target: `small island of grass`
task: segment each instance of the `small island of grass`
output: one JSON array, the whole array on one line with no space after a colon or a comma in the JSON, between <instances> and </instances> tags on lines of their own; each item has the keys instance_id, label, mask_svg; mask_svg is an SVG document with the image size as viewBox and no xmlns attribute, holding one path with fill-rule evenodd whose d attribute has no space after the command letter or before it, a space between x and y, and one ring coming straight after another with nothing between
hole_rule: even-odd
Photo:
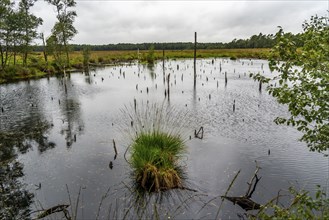
<instances>
[{"instance_id":1,"label":"small island of grass","mask_svg":"<svg viewBox=\"0 0 329 220\"><path fill-rule=\"evenodd\" d=\"M165 133L158 131L152 131L147 133L142 133L137 136L132 145L132 152L131 161L137 185L146 191L153 192L163 191L175 188L182 188L182 180L183 172L179 164L179 160L185 151L185 145L180 136Z\"/></svg>"}]
</instances>

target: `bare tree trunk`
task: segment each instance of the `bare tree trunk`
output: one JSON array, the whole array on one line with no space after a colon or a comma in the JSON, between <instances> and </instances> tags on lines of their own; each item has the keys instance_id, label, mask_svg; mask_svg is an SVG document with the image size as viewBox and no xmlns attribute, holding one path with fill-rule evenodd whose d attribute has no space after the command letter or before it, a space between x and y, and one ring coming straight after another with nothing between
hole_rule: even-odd
<instances>
[{"instance_id":1,"label":"bare tree trunk","mask_svg":"<svg viewBox=\"0 0 329 220\"><path fill-rule=\"evenodd\" d=\"M4 55L2 46L0 44L0 49L1 63L1 69L4 69Z\"/></svg>"},{"instance_id":2,"label":"bare tree trunk","mask_svg":"<svg viewBox=\"0 0 329 220\"><path fill-rule=\"evenodd\" d=\"M163 65L162 63L163 67L163 82L165 85L165 52L163 49Z\"/></svg>"},{"instance_id":3,"label":"bare tree trunk","mask_svg":"<svg viewBox=\"0 0 329 220\"><path fill-rule=\"evenodd\" d=\"M16 51L14 51L14 66L16 66Z\"/></svg>"},{"instance_id":4,"label":"bare tree trunk","mask_svg":"<svg viewBox=\"0 0 329 220\"><path fill-rule=\"evenodd\" d=\"M23 65L26 66L27 66L27 55L28 57L27 47L29 46L25 45L25 50L23 56Z\"/></svg>"},{"instance_id":5,"label":"bare tree trunk","mask_svg":"<svg viewBox=\"0 0 329 220\"><path fill-rule=\"evenodd\" d=\"M63 45L65 46L66 58L67 67L71 66L70 65L69 53L68 48L66 43Z\"/></svg>"},{"instance_id":6,"label":"bare tree trunk","mask_svg":"<svg viewBox=\"0 0 329 220\"><path fill-rule=\"evenodd\" d=\"M43 43L43 53L46 64L48 65L48 59L46 49L46 45L44 37L44 35L42 32L41 36Z\"/></svg>"},{"instance_id":7,"label":"bare tree trunk","mask_svg":"<svg viewBox=\"0 0 329 220\"><path fill-rule=\"evenodd\" d=\"M4 65L5 67L7 64L9 51L8 50L8 43L6 46L5 52Z\"/></svg>"},{"instance_id":8,"label":"bare tree trunk","mask_svg":"<svg viewBox=\"0 0 329 220\"><path fill-rule=\"evenodd\" d=\"M23 54L23 66L27 66L27 58L28 54L29 38L29 31L27 26L26 26L28 22L29 21L25 20L25 42ZM25 17L28 17L28 9L26 9L25 12Z\"/></svg>"}]
</instances>

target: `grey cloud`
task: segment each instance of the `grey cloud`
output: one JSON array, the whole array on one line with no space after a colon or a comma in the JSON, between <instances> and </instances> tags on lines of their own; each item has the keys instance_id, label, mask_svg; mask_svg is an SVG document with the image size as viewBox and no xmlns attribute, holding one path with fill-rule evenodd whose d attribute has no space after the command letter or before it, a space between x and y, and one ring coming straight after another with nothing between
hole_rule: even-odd
<instances>
[{"instance_id":1,"label":"grey cloud","mask_svg":"<svg viewBox=\"0 0 329 220\"><path fill-rule=\"evenodd\" d=\"M275 33L279 24L289 31L296 32L301 31L301 25L304 20L309 19L311 15L326 13L327 3L322 1L203 1L77 1L77 6L75 9L78 15L75 25L79 32L74 39L74 43L104 44L110 43L131 42L164 42L193 41L193 35L194 31L198 32L199 40L203 42L227 42L237 38L247 38L254 34L263 33ZM41 6L34 12L38 15L42 16L45 21L42 30L50 33L51 27L55 20L55 14L52 7Z\"/></svg>"}]
</instances>

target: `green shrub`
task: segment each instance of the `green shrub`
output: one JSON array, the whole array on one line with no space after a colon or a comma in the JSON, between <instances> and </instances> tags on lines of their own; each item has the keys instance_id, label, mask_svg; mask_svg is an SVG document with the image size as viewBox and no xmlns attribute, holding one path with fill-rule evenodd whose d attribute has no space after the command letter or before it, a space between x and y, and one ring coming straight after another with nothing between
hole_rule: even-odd
<instances>
[{"instance_id":1,"label":"green shrub","mask_svg":"<svg viewBox=\"0 0 329 220\"><path fill-rule=\"evenodd\" d=\"M151 45L148 51L146 58L146 60L148 64L154 64L155 60L154 49L154 45Z\"/></svg>"},{"instance_id":2,"label":"green shrub","mask_svg":"<svg viewBox=\"0 0 329 220\"><path fill-rule=\"evenodd\" d=\"M38 58L34 57L30 56L32 57L29 57L31 65L34 66L36 66L37 65L39 61Z\"/></svg>"},{"instance_id":3,"label":"green shrub","mask_svg":"<svg viewBox=\"0 0 329 220\"><path fill-rule=\"evenodd\" d=\"M35 76L37 73L37 69L35 68L30 68L28 69L29 75L31 75Z\"/></svg>"},{"instance_id":4,"label":"green shrub","mask_svg":"<svg viewBox=\"0 0 329 220\"><path fill-rule=\"evenodd\" d=\"M103 63L104 62L104 58L102 57L98 57L98 63Z\"/></svg>"},{"instance_id":5,"label":"green shrub","mask_svg":"<svg viewBox=\"0 0 329 220\"><path fill-rule=\"evenodd\" d=\"M291 202L288 207L284 207L277 204L272 201L267 204L262 206L258 214L251 219L263 219L267 220L274 219L280 220L289 219L295 220L304 219L329 219L329 198L326 197L326 193L318 185L318 189L315 197L311 197L308 191L298 191L291 187L289 190L289 195L291 198Z\"/></svg>"}]
</instances>

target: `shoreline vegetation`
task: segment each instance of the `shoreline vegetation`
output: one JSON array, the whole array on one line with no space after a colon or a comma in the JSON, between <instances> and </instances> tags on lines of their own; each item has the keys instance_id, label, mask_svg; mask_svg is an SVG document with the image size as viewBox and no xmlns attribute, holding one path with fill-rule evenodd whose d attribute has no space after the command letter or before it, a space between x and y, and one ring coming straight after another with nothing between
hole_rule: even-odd
<instances>
[{"instance_id":1,"label":"shoreline vegetation","mask_svg":"<svg viewBox=\"0 0 329 220\"><path fill-rule=\"evenodd\" d=\"M15 64L13 59L6 68L0 71L0 84L13 82L23 80L34 79L64 74L63 71L58 70L53 57L51 56L45 61L43 52L34 52L29 55L26 67L23 64L22 56L16 55ZM90 51L89 60L87 67L91 68L100 66L113 65L118 65L123 63L127 63L139 61L142 63L147 63L148 50L135 51L130 50L128 51ZM197 51L197 58L224 58L224 57L232 59L246 58L255 59L268 59L270 48L251 48L249 49L201 49ZM70 53L70 66L64 71L67 72L86 71L86 66L83 51L74 51ZM183 59L194 58L193 50L165 50L164 59ZM163 50L154 50L154 60L163 60Z\"/></svg>"}]
</instances>

